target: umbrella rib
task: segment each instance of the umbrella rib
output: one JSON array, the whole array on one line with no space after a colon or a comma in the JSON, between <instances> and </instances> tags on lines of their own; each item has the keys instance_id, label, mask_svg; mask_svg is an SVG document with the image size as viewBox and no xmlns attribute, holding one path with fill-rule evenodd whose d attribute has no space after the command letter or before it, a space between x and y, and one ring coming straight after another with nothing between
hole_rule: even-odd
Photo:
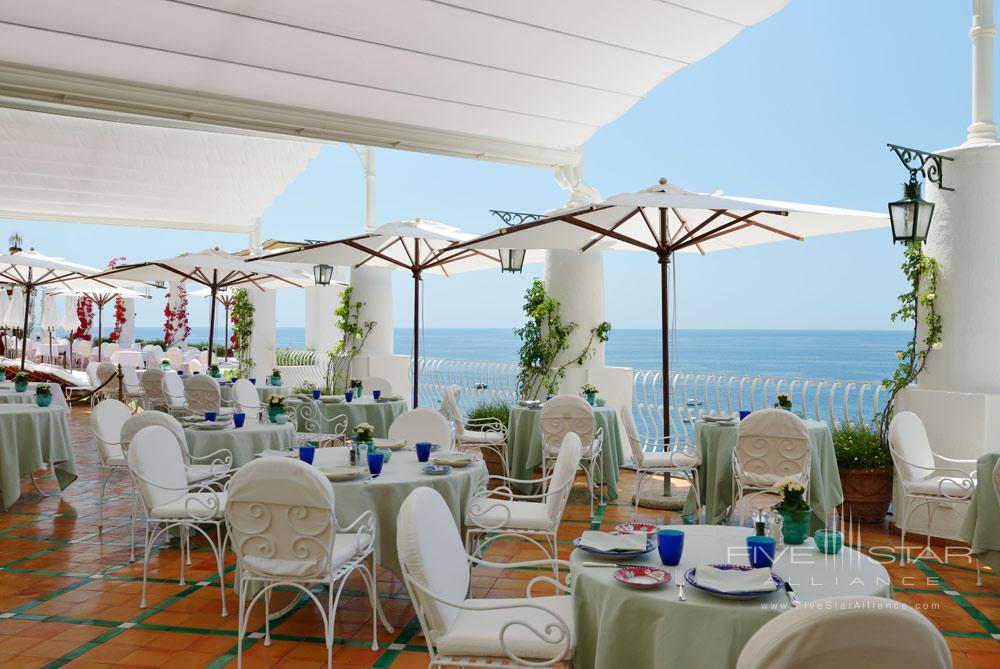
<instances>
[{"instance_id":1,"label":"umbrella rib","mask_svg":"<svg viewBox=\"0 0 1000 669\"><path fill-rule=\"evenodd\" d=\"M760 212L751 212L740 217L735 218L712 230L704 234L700 237L686 237L684 243L678 245L676 248L685 248L690 245L710 240L748 227L753 224L750 218Z\"/></svg>"},{"instance_id":2,"label":"umbrella rib","mask_svg":"<svg viewBox=\"0 0 1000 669\"><path fill-rule=\"evenodd\" d=\"M651 222L648 218L643 207L639 207L638 210L654 241L657 246L660 246L661 242L658 237Z\"/></svg>"},{"instance_id":3,"label":"umbrella rib","mask_svg":"<svg viewBox=\"0 0 1000 669\"><path fill-rule=\"evenodd\" d=\"M636 239L623 235L615 231L611 231L596 225L580 220L573 216L567 216L561 219L570 224L599 234L603 234L619 241L653 252L659 252L658 248L649 245Z\"/></svg>"},{"instance_id":4,"label":"umbrella rib","mask_svg":"<svg viewBox=\"0 0 1000 669\"><path fill-rule=\"evenodd\" d=\"M676 208L672 208L672 210L675 215L680 223L681 229L686 232L690 232L687 222L681 214ZM694 242L696 247L702 256L706 255L706 252L698 242Z\"/></svg>"},{"instance_id":5,"label":"umbrella rib","mask_svg":"<svg viewBox=\"0 0 1000 669\"><path fill-rule=\"evenodd\" d=\"M642 208L637 208L637 210L633 210L628 212L608 229L610 231L614 231L628 220L635 215L636 211ZM602 234L585 244L580 250L581 252L585 252L608 235Z\"/></svg>"},{"instance_id":6,"label":"umbrella rib","mask_svg":"<svg viewBox=\"0 0 1000 669\"><path fill-rule=\"evenodd\" d=\"M383 254L379 251L368 248L356 243L353 238L348 240L343 240L344 244L361 252L370 254L369 257L360 263L356 264L355 267L359 267L373 257L379 258L391 264L393 264L403 269L412 269L403 263Z\"/></svg>"},{"instance_id":7,"label":"umbrella rib","mask_svg":"<svg viewBox=\"0 0 1000 669\"><path fill-rule=\"evenodd\" d=\"M722 215L726 210L714 210L713 214L711 215L698 225L692 230L675 242L670 245L672 249L680 248L687 246L686 242L697 234L701 230Z\"/></svg>"}]
</instances>

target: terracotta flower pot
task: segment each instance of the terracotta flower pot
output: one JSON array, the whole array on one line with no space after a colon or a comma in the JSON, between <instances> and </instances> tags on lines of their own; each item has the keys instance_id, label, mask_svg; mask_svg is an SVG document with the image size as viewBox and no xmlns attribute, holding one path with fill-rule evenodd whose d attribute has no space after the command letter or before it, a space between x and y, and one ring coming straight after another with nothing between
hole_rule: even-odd
<instances>
[{"instance_id":1,"label":"terracotta flower pot","mask_svg":"<svg viewBox=\"0 0 1000 669\"><path fill-rule=\"evenodd\" d=\"M839 468L844 495L842 510L845 519L849 518L862 523L878 523L883 522L892 499L893 479L893 472L880 470L859 470Z\"/></svg>"}]
</instances>

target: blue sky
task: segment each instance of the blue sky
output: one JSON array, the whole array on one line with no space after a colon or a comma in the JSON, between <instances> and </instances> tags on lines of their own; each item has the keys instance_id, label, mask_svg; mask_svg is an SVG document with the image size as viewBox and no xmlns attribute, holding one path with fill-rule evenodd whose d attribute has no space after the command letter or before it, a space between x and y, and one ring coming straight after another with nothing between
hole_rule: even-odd
<instances>
[{"instance_id":1,"label":"blue sky","mask_svg":"<svg viewBox=\"0 0 1000 669\"><path fill-rule=\"evenodd\" d=\"M884 143L893 142L932 150L962 143L970 115L970 3L915 0L792 0L787 9L743 33L721 50L669 79L620 119L598 131L585 148L587 181L605 195L644 188L662 176L689 189L883 211L887 201L898 199L905 173ZM897 295L906 289L898 270L901 254L886 231L871 231L677 259L680 328L886 329ZM498 226L488 209L539 212L563 205L566 195L543 170L379 149L378 153L377 222L422 216L481 233ZM264 237L331 239L360 231L364 215L364 184L357 158L347 146L329 146L263 216ZM140 230L83 225L0 221L0 237L17 230L40 251L101 267L112 254L136 261L213 246L234 249L247 245L243 235ZM426 327L511 327L521 322L521 295L540 265L517 277L490 272L426 280ZM617 328L659 327L657 266L648 254L619 252L605 255L606 317ZM283 289L279 295L279 326L301 326L304 301L300 293ZM410 323L411 285L408 275L396 273L394 289L397 327ZM162 299L138 306L138 325L162 325ZM207 301L192 299L192 325L207 325Z\"/></svg>"}]
</instances>

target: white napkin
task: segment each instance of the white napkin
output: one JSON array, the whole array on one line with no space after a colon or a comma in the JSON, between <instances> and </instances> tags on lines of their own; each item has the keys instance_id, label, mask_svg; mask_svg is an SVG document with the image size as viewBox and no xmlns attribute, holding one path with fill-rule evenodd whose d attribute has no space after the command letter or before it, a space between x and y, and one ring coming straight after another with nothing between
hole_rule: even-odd
<instances>
[{"instance_id":1,"label":"white napkin","mask_svg":"<svg viewBox=\"0 0 1000 669\"><path fill-rule=\"evenodd\" d=\"M451 451L453 452L443 452L435 454L430 459L437 464L439 462L445 464L471 462L472 458L469 454L465 453Z\"/></svg>"},{"instance_id":2,"label":"white napkin","mask_svg":"<svg viewBox=\"0 0 1000 669\"><path fill-rule=\"evenodd\" d=\"M643 533L637 533L622 535L614 535L599 531L585 531L580 539L579 545L596 550L613 552L618 551L628 551L645 550L647 546L647 535Z\"/></svg>"},{"instance_id":3,"label":"white napkin","mask_svg":"<svg viewBox=\"0 0 1000 669\"><path fill-rule=\"evenodd\" d=\"M758 568L744 571L735 569L729 570L724 570L705 564L699 564L696 569L695 578L698 585L724 592L733 593L772 591L776 588L769 568Z\"/></svg>"}]
</instances>

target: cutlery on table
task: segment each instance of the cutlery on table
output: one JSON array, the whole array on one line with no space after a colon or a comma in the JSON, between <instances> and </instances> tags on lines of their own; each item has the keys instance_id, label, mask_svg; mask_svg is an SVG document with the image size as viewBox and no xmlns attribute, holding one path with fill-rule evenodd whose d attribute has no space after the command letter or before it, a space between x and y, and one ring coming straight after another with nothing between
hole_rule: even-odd
<instances>
[{"instance_id":1,"label":"cutlery on table","mask_svg":"<svg viewBox=\"0 0 1000 669\"><path fill-rule=\"evenodd\" d=\"M602 562L584 561L581 566L588 567L607 567L624 568L637 566L642 563L618 563Z\"/></svg>"},{"instance_id":2,"label":"cutlery on table","mask_svg":"<svg viewBox=\"0 0 1000 669\"><path fill-rule=\"evenodd\" d=\"M784 588L789 600L791 607L796 607L800 605L800 601L795 593L791 585L787 580L785 582Z\"/></svg>"},{"instance_id":3,"label":"cutlery on table","mask_svg":"<svg viewBox=\"0 0 1000 669\"><path fill-rule=\"evenodd\" d=\"M686 595L684 593L684 585L682 579L679 579L675 582L677 583L678 593L677 597L678 601L683 602L687 601Z\"/></svg>"}]
</instances>

